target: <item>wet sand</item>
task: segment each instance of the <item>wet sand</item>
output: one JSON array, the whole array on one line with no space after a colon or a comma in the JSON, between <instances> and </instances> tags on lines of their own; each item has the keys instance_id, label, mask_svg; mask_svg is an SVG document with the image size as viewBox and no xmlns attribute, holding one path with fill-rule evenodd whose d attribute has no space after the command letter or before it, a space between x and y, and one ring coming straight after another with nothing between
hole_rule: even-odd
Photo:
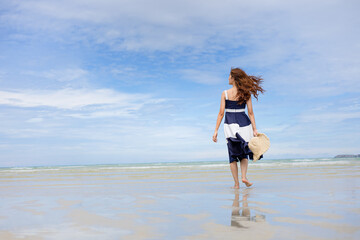
<instances>
[{"instance_id":1,"label":"wet sand","mask_svg":"<svg viewBox=\"0 0 360 240\"><path fill-rule=\"evenodd\" d=\"M248 188L242 183L239 189L230 189L234 185L228 164L216 165L178 166L139 168L100 167L96 168L80 167L34 170L28 169L8 171L2 171L0 177L0 239L181 239L333 239L360 239L360 163L351 163L311 166L304 165L290 166L262 167L253 163L249 164L247 178L254 184Z\"/></svg>"}]
</instances>

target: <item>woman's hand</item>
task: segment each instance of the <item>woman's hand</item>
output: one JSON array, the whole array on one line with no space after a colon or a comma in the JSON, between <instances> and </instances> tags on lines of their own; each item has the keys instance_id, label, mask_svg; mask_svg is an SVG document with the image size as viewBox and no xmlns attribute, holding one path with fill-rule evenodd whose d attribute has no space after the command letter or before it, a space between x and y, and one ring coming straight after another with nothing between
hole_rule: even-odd
<instances>
[{"instance_id":1,"label":"woman's hand","mask_svg":"<svg viewBox=\"0 0 360 240\"><path fill-rule=\"evenodd\" d=\"M256 128L254 131L253 129L253 134L255 138L258 134L257 129Z\"/></svg>"},{"instance_id":2,"label":"woman's hand","mask_svg":"<svg viewBox=\"0 0 360 240\"><path fill-rule=\"evenodd\" d=\"M216 142L217 142L217 139L218 131L215 131L213 137L213 141Z\"/></svg>"}]
</instances>

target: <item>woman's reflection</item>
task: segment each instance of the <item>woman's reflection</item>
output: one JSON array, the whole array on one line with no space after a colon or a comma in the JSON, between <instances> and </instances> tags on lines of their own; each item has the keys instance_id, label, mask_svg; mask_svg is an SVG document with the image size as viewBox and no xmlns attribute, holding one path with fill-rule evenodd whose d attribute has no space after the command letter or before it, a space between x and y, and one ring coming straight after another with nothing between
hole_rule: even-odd
<instances>
[{"instance_id":1,"label":"woman's reflection","mask_svg":"<svg viewBox=\"0 0 360 240\"><path fill-rule=\"evenodd\" d=\"M265 221L265 215L261 215L257 214L255 216L251 216L250 212L250 208L248 206L247 198L248 198L250 191L254 188L247 188L242 191L242 206L240 209L239 204L240 200L239 199L240 189L235 189L235 198L233 202L232 208L231 221L231 226L237 227L240 228L248 228L248 226L246 226L246 222L252 221L257 222L261 221Z\"/></svg>"}]
</instances>

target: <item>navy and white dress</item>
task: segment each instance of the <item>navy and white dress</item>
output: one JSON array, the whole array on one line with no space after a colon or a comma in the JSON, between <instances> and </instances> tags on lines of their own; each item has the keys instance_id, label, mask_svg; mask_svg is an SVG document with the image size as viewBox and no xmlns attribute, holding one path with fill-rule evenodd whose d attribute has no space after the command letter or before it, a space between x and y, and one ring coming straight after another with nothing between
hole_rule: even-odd
<instances>
[{"instance_id":1,"label":"navy and white dress","mask_svg":"<svg viewBox=\"0 0 360 240\"><path fill-rule=\"evenodd\" d=\"M228 149L229 157L229 163L236 161L241 161L241 159L245 158L253 160L253 154L248 145L249 141L253 138L253 131L251 122L249 117L245 112L246 102L243 102L240 106L236 101L228 100L228 95L225 89L225 98L226 96L225 105L225 110L224 131ZM263 156L261 154L259 161Z\"/></svg>"}]
</instances>

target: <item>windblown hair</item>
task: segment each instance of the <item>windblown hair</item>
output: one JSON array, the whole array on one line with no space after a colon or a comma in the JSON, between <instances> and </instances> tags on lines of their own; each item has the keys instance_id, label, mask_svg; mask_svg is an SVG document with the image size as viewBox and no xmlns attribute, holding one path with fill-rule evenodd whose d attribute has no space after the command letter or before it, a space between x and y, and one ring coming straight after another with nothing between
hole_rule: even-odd
<instances>
[{"instance_id":1,"label":"windblown hair","mask_svg":"<svg viewBox=\"0 0 360 240\"><path fill-rule=\"evenodd\" d=\"M236 100L238 104L242 104L242 103L247 101L251 96L252 93L257 100L258 100L258 92L264 93L266 91L260 86L264 79L260 76L256 76L248 75L243 70L239 68L235 68L231 67L230 75L231 75L234 80L237 91Z\"/></svg>"}]
</instances>

